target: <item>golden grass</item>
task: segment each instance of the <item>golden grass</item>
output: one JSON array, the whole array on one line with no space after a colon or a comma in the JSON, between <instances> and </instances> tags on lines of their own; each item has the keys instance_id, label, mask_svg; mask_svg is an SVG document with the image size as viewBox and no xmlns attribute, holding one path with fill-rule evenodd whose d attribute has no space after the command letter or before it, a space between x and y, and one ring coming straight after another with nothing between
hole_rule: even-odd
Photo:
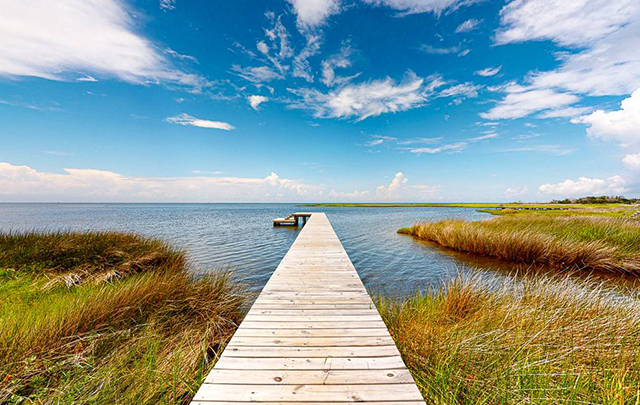
<instances>
[{"instance_id":1,"label":"golden grass","mask_svg":"<svg viewBox=\"0 0 640 405\"><path fill-rule=\"evenodd\" d=\"M430 241L455 250L493 257L507 261L531 264L543 264L559 269L583 269L619 273L640 274L640 221L632 219L587 217L553 217L533 214L525 216L507 216L485 221L470 222L462 220L452 219L435 222L420 222L409 228L403 228L398 232L409 234L421 239Z\"/></svg>"},{"instance_id":2,"label":"golden grass","mask_svg":"<svg viewBox=\"0 0 640 405\"><path fill-rule=\"evenodd\" d=\"M510 280L501 284L495 280L490 283L477 277L458 277L440 290L401 301L378 299L378 307L407 364L428 404L640 404L640 302L637 296L615 299L607 295L601 286L592 282L577 284L569 277L558 279L528 277Z\"/></svg>"},{"instance_id":3,"label":"golden grass","mask_svg":"<svg viewBox=\"0 0 640 405\"><path fill-rule=\"evenodd\" d=\"M4 235L0 240L5 248L0 259L0 293L9 299L0 308L0 403L82 404L86 403L141 404L173 404L187 402L197 389L244 315L241 308L246 296L241 286L224 274L216 273L197 279L187 273L183 254L160 242L133 235L57 233L49 241L47 235ZM74 283L50 283L61 274L80 274Z\"/></svg>"}]
</instances>

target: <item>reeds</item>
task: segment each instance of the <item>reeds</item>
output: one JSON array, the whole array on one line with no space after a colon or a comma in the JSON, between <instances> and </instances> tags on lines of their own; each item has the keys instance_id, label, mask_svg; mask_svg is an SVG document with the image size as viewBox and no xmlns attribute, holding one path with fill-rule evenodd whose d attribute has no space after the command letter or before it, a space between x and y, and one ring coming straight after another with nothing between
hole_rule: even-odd
<instances>
[{"instance_id":1,"label":"reeds","mask_svg":"<svg viewBox=\"0 0 640 405\"><path fill-rule=\"evenodd\" d=\"M0 235L0 293L6 300L0 309L0 403L53 403L174 404L187 402L197 389L242 318L241 307L247 295L241 286L224 274L216 273L196 279L186 272L184 255L161 242L127 234L107 233L57 233L46 235ZM51 282L72 274L77 275L72 283Z\"/></svg>"},{"instance_id":2,"label":"reeds","mask_svg":"<svg viewBox=\"0 0 640 405\"><path fill-rule=\"evenodd\" d=\"M488 282L478 277L458 277L439 290L403 301L378 299L378 308L428 404L640 404L640 302L637 295L616 299L611 297L595 282L578 283L568 276L557 279L532 276L500 282Z\"/></svg>"},{"instance_id":3,"label":"reeds","mask_svg":"<svg viewBox=\"0 0 640 405\"><path fill-rule=\"evenodd\" d=\"M524 216L507 216L485 221L470 222L462 220L452 219L435 222L420 222L409 228L403 228L398 232L410 234L420 239L427 240L452 249L519 263L542 264L563 270L583 269L610 272L640 274L640 222L633 219L585 217L561 217L533 214Z\"/></svg>"}]
</instances>

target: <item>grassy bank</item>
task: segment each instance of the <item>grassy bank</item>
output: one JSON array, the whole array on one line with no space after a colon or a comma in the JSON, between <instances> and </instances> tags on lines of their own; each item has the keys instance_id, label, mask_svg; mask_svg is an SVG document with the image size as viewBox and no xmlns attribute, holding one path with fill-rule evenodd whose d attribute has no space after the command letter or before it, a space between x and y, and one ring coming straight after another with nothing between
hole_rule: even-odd
<instances>
[{"instance_id":1,"label":"grassy bank","mask_svg":"<svg viewBox=\"0 0 640 405\"><path fill-rule=\"evenodd\" d=\"M455 208L468 208L494 215L519 215L542 214L554 216L593 216L616 217L630 217L640 215L640 206L636 203L605 202L578 202L574 203L568 202L534 203L414 203L359 203L355 204L349 203L330 203L308 204L302 205L308 207L336 207L359 208Z\"/></svg>"},{"instance_id":2,"label":"grassy bank","mask_svg":"<svg viewBox=\"0 0 640 405\"><path fill-rule=\"evenodd\" d=\"M598 285L578 286L571 279L527 278L511 283L488 285L478 279L459 278L433 294L420 295L403 302L384 299L379 300L378 307L428 404L640 404L640 302L637 297L621 302L604 297Z\"/></svg>"},{"instance_id":3,"label":"grassy bank","mask_svg":"<svg viewBox=\"0 0 640 405\"><path fill-rule=\"evenodd\" d=\"M462 220L452 219L435 222L418 223L411 227L399 229L399 233L409 234L421 239L430 241L454 250L492 257L512 262L548 265L561 270L570 269L582 269L611 272L640 274L640 221L620 218L576 217L559 217L536 214L522 216L505 216L486 221L469 222Z\"/></svg>"},{"instance_id":4,"label":"grassy bank","mask_svg":"<svg viewBox=\"0 0 640 405\"><path fill-rule=\"evenodd\" d=\"M188 402L213 364L217 355L242 318L243 290L222 273L196 280L186 273L184 255L161 242L132 235L115 233L57 233L53 234L0 235L0 369L0 403L72 404L176 404Z\"/></svg>"}]
</instances>

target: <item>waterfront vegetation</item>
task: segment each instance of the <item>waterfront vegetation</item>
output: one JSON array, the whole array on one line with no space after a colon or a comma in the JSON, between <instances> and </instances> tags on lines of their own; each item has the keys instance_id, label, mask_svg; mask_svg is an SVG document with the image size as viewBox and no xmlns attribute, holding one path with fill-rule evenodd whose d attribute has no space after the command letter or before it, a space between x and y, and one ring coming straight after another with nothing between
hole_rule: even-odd
<instances>
[{"instance_id":1,"label":"waterfront vegetation","mask_svg":"<svg viewBox=\"0 0 640 405\"><path fill-rule=\"evenodd\" d=\"M184 254L157 240L121 233L3 234L0 241L0 404L188 404L243 317L250 296L238 281L220 273L195 278L186 271ZM640 307L638 292L621 286L614 297L593 280L578 281L567 276L547 277L524 275L512 280L459 276L440 289L403 299L376 297L377 306L428 404L574 404L640 404ZM517 235L535 231L547 238L612 253L616 264L637 251L638 229L634 222L603 218L564 218L531 216L500 217L478 223L439 222L440 234L462 235L459 231L469 226L476 244L483 245L478 233L509 229Z\"/></svg>"},{"instance_id":2,"label":"waterfront vegetation","mask_svg":"<svg viewBox=\"0 0 640 405\"><path fill-rule=\"evenodd\" d=\"M640 221L628 218L610 218L587 216L573 216L567 217L532 213L527 215L508 215L484 221L468 221L457 219L450 219L433 222L421 222L407 228L402 228L397 232L412 235L417 238L436 243L444 247L456 250L518 263L547 265L558 270L585 270L640 275Z\"/></svg>"},{"instance_id":3,"label":"waterfront vegetation","mask_svg":"<svg viewBox=\"0 0 640 405\"><path fill-rule=\"evenodd\" d=\"M640 214L640 206L637 200L620 197L587 197L580 199L554 201L547 203L521 203L517 202L511 203L360 203L356 204L340 203L305 204L308 207L336 207L359 208L467 208L494 215L526 215L538 213L547 215L562 216L594 216L617 217L633 217Z\"/></svg>"},{"instance_id":4,"label":"waterfront vegetation","mask_svg":"<svg viewBox=\"0 0 640 405\"><path fill-rule=\"evenodd\" d=\"M612 299L596 281L577 282L567 275L557 278L526 276L511 280L489 282L478 277L462 276L448 283L444 288L402 301L380 298L377 306L428 404L448 405L459 404L640 404L640 299L635 291L619 291L626 299Z\"/></svg>"},{"instance_id":5,"label":"waterfront vegetation","mask_svg":"<svg viewBox=\"0 0 640 405\"><path fill-rule=\"evenodd\" d=\"M186 272L184 254L159 241L121 233L62 233L46 234L0 234L0 386L0 404L175 404L188 403L243 316L241 308L246 296L240 284L221 273L195 278Z\"/></svg>"}]
</instances>

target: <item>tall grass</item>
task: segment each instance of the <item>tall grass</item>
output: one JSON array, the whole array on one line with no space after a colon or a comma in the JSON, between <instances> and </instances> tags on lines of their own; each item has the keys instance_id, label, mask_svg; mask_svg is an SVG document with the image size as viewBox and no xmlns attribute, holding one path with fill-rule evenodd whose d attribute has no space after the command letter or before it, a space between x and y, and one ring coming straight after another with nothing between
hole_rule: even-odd
<instances>
[{"instance_id":1,"label":"tall grass","mask_svg":"<svg viewBox=\"0 0 640 405\"><path fill-rule=\"evenodd\" d=\"M175 404L187 402L197 389L242 318L242 306L245 294L241 286L224 274L214 274L196 279L186 272L184 255L161 242L132 235L112 233L60 233L39 235L33 234L0 235L0 293L5 299L0 309L0 403L83 404L88 403L139 404Z\"/></svg>"},{"instance_id":2,"label":"tall grass","mask_svg":"<svg viewBox=\"0 0 640 405\"><path fill-rule=\"evenodd\" d=\"M640 274L640 220L619 218L575 217L559 217L534 214L525 216L507 216L485 221L470 222L462 220L452 219L435 222L420 222L409 228L403 228L398 232L410 234L418 238L430 241L455 250L493 257L513 262L548 265L560 269L584 269L611 272Z\"/></svg>"},{"instance_id":3,"label":"tall grass","mask_svg":"<svg viewBox=\"0 0 640 405\"><path fill-rule=\"evenodd\" d=\"M533 277L492 284L478 278L457 278L440 290L403 301L378 299L378 308L428 404L640 404L640 301L637 296L623 300L612 299L596 284L585 285L577 284L568 277L559 279Z\"/></svg>"}]
</instances>

